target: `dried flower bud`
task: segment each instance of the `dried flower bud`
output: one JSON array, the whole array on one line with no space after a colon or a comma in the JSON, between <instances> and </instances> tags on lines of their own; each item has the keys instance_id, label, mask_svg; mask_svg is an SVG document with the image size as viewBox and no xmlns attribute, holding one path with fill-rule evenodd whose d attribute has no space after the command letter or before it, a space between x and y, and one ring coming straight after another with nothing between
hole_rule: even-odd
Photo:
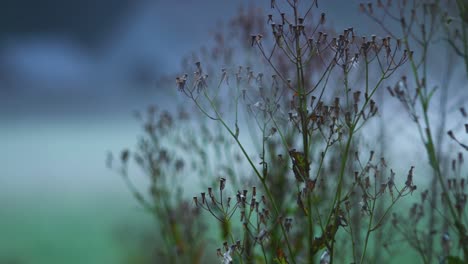
<instances>
[{"instance_id":1,"label":"dried flower bud","mask_svg":"<svg viewBox=\"0 0 468 264\"><path fill-rule=\"evenodd\" d=\"M361 92L359 91L355 91L357 92L354 92L353 96L354 102L355 104L359 103Z\"/></svg>"},{"instance_id":2,"label":"dried flower bud","mask_svg":"<svg viewBox=\"0 0 468 264\"><path fill-rule=\"evenodd\" d=\"M390 173L391 173L387 183L389 190L390 191L392 191L395 184L394 182L395 174L395 173L391 168Z\"/></svg>"},{"instance_id":3,"label":"dried flower bud","mask_svg":"<svg viewBox=\"0 0 468 264\"><path fill-rule=\"evenodd\" d=\"M255 207L255 198L252 198L250 204L250 211L254 211L253 210Z\"/></svg>"},{"instance_id":4,"label":"dried flower bud","mask_svg":"<svg viewBox=\"0 0 468 264\"><path fill-rule=\"evenodd\" d=\"M400 20L400 22L403 28L406 28L406 22L405 18L402 17Z\"/></svg>"},{"instance_id":5,"label":"dried flower bud","mask_svg":"<svg viewBox=\"0 0 468 264\"><path fill-rule=\"evenodd\" d=\"M450 129L447 133L450 138L454 140L456 140L454 135L452 131Z\"/></svg>"},{"instance_id":6,"label":"dried flower bud","mask_svg":"<svg viewBox=\"0 0 468 264\"><path fill-rule=\"evenodd\" d=\"M407 179L405 183L406 187L410 187L408 188L413 189L413 172L414 166L411 166L411 167L408 173Z\"/></svg>"},{"instance_id":7,"label":"dried flower bud","mask_svg":"<svg viewBox=\"0 0 468 264\"><path fill-rule=\"evenodd\" d=\"M366 12L366 8L364 4L365 3L360 3L359 5L361 13L362 12Z\"/></svg>"},{"instance_id":8,"label":"dried flower bud","mask_svg":"<svg viewBox=\"0 0 468 264\"><path fill-rule=\"evenodd\" d=\"M256 35L251 35L251 46L253 47L255 43L256 39Z\"/></svg>"},{"instance_id":9,"label":"dried flower bud","mask_svg":"<svg viewBox=\"0 0 468 264\"><path fill-rule=\"evenodd\" d=\"M370 188L371 184L370 182L370 178L367 176L365 179L365 187L366 189Z\"/></svg>"},{"instance_id":10,"label":"dried flower bud","mask_svg":"<svg viewBox=\"0 0 468 264\"><path fill-rule=\"evenodd\" d=\"M121 160L124 164L125 163L128 161L129 155L129 150L126 149L122 151L121 156Z\"/></svg>"},{"instance_id":11,"label":"dried flower bud","mask_svg":"<svg viewBox=\"0 0 468 264\"><path fill-rule=\"evenodd\" d=\"M225 189L225 185L226 179L225 178L221 178L220 181L220 191L223 191Z\"/></svg>"},{"instance_id":12,"label":"dried flower bud","mask_svg":"<svg viewBox=\"0 0 468 264\"><path fill-rule=\"evenodd\" d=\"M351 118L351 114L350 112L346 112L345 115L345 121L348 126L351 126L352 121Z\"/></svg>"},{"instance_id":13,"label":"dried flower bud","mask_svg":"<svg viewBox=\"0 0 468 264\"><path fill-rule=\"evenodd\" d=\"M381 161L382 166L386 168L387 166L385 159L382 157L380 163Z\"/></svg>"},{"instance_id":14,"label":"dried flower bud","mask_svg":"<svg viewBox=\"0 0 468 264\"><path fill-rule=\"evenodd\" d=\"M464 118L467 118L468 116L463 106L462 108L461 106L460 111L461 113Z\"/></svg>"},{"instance_id":15,"label":"dried flower bud","mask_svg":"<svg viewBox=\"0 0 468 264\"><path fill-rule=\"evenodd\" d=\"M206 195L205 192L202 192L201 194L202 200L202 204L205 204L206 199Z\"/></svg>"},{"instance_id":16,"label":"dried flower bud","mask_svg":"<svg viewBox=\"0 0 468 264\"><path fill-rule=\"evenodd\" d=\"M372 15L373 14L373 10L372 3L368 3L367 6L370 14Z\"/></svg>"}]
</instances>

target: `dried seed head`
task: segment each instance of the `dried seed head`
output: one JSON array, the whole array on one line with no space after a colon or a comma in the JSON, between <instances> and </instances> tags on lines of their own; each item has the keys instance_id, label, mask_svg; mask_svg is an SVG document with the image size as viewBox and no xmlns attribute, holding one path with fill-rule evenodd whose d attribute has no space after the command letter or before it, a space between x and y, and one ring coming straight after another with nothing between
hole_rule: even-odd
<instances>
[{"instance_id":1,"label":"dried seed head","mask_svg":"<svg viewBox=\"0 0 468 264\"><path fill-rule=\"evenodd\" d=\"M323 33L323 40L322 38L323 42L326 42L327 40L327 35L328 37L327 33Z\"/></svg>"},{"instance_id":2,"label":"dried seed head","mask_svg":"<svg viewBox=\"0 0 468 264\"><path fill-rule=\"evenodd\" d=\"M201 194L202 200L202 204L205 204L206 200L206 196L205 192L202 192Z\"/></svg>"},{"instance_id":3,"label":"dried seed head","mask_svg":"<svg viewBox=\"0 0 468 264\"><path fill-rule=\"evenodd\" d=\"M250 211L254 211L253 210L255 207L255 202L256 204L255 198L252 198L250 204Z\"/></svg>"},{"instance_id":4,"label":"dried seed head","mask_svg":"<svg viewBox=\"0 0 468 264\"><path fill-rule=\"evenodd\" d=\"M450 138L454 140L456 140L456 139L452 131L450 129L447 133Z\"/></svg>"},{"instance_id":5,"label":"dried seed head","mask_svg":"<svg viewBox=\"0 0 468 264\"><path fill-rule=\"evenodd\" d=\"M225 178L221 178L220 181L220 191L223 191L225 189L225 185L226 179Z\"/></svg>"},{"instance_id":6,"label":"dried seed head","mask_svg":"<svg viewBox=\"0 0 468 264\"><path fill-rule=\"evenodd\" d=\"M359 8L360 6L360 11L362 12L366 12L366 8L364 4L365 3L360 3Z\"/></svg>"},{"instance_id":7,"label":"dried seed head","mask_svg":"<svg viewBox=\"0 0 468 264\"><path fill-rule=\"evenodd\" d=\"M351 114L350 112L346 112L345 115L345 121L348 126L351 126L352 121L351 118Z\"/></svg>"},{"instance_id":8,"label":"dried seed head","mask_svg":"<svg viewBox=\"0 0 468 264\"><path fill-rule=\"evenodd\" d=\"M461 113L464 118L467 118L468 116L465 109L463 108L465 107L461 107L460 110Z\"/></svg>"},{"instance_id":9,"label":"dried seed head","mask_svg":"<svg viewBox=\"0 0 468 264\"><path fill-rule=\"evenodd\" d=\"M121 160L124 164L127 163L129 156L129 150L126 149L122 151L121 156Z\"/></svg>"},{"instance_id":10,"label":"dried seed head","mask_svg":"<svg viewBox=\"0 0 468 264\"><path fill-rule=\"evenodd\" d=\"M401 26L404 28L406 28L406 21L404 17L403 16L400 20Z\"/></svg>"},{"instance_id":11,"label":"dried seed head","mask_svg":"<svg viewBox=\"0 0 468 264\"><path fill-rule=\"evenodd\" d=\"M395 184L394 181L395 177L395 173L391 168L390 172L390 176L387 183L390 193L391 192L393 191L393 188Z\"/></svg>"},{"instance_id":12,"label":"dried seed head","mask_svg":"<svg viewBox=\"0 0 468 264\"><path fill-rule=\"evenodd\" d=\"M355 91L357 92L354 92L353 96L354 102L355 104L359 103L361 92L359 91Z\"/></svg>"},{"instance_id":13,"label":"dried seed head","mask_svg":"<svg viewBox=\"0 0 468 264\"><path fill-rule=\"evenodd\" d=\"M380 163L381 161L382 166L386 168L387 166L385 159L382 157Z\"/></svg>"},{"instance_id":14,"label":"dried seed head","mask_svg":"<svg viewBox=\"0 0 468 264\"><path fill-rule=\"evenodd\" d=\"M377 2L377 7L379 8L383 8L384 7L382 2L383 1L379 0Z\"/></svg>"},{"instance_id":15,"label":"dried seed head","mask_svg":"<svg viewBox=\"0 0 468 264\"><path fill-rule=\"evenodd\" d=\"M365 179L365 188L367 189L371 187L370 178L367 176Z\"/></svg>"},{"instance_id":16,"label":"dried seed head","mask_svg":"<svg viewBox=\"0 0 468 264\"><path fill-rule=\"evenodd\" d=\"M416 186L413 185L413 172L414 166L411 166L411 167L408 173L407 179L405 183L406 187L407 187L412 191L416 189Z\"/></svg>"}]
</instances>

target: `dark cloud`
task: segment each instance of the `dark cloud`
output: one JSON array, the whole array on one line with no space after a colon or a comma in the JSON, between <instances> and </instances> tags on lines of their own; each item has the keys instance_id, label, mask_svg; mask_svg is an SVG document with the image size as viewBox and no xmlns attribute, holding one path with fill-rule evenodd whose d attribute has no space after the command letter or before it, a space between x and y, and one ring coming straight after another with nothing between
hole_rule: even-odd
<instances>
[{"instance_id":1,"label":"dark cloud","mask_svg":"<svg viewBox=\"0 0 468 264\"><path fill-rule=\"evenodd\" d=\"M33 35L57 35L72 39L85 47L93 49L99 47L103 39L109 34L111 29L116 26L129 11L135 8L142 1L122 0L43 0L39 1L35 0L6 0L2 2L0 10L0 40L4 41L11 38L22 37Z\"/></svg>"}]
</instances>

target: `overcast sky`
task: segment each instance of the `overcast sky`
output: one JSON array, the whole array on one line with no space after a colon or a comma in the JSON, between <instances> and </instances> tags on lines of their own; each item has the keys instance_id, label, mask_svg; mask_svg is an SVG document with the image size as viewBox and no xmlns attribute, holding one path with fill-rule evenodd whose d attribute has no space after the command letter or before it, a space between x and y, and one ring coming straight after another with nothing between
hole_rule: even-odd
<instances>
[{"instance_id":1,"label":"overcast sky","mask_svg":"<svg viewBox=\"0 0 468 264\"><path fill-rule=\"evenodd\" d=\"M202 1L180 0L171 1L121 0L48 0L44 1L26 0L2 0L0 15L0 116L33 115L43 114L48 117L72 113L89 115L88 111L115 111L115 108L131 108L150 101L138 101L152 97L154 102L162 95L157 91L166 88L157 85L159 76L176 73L182 57L210 41L209 33L215 30L218 23L229 19L235 15L241 5L245 6L253 4L268 7L270 1L229 1L207 0ZM330 24L339 28L352 26L350 22L365 24L358 15L357 4L352 1L337 1L319 1L320 8L328 14Z\"/></svg>"},{"instance_id":2,"label":"overcast sky","mask_svg":"<svg viewBox=\"0 0 468 264\"><path fill-rule=\"evenodd\" d=\"M3 116L38 114L43 112L49 116L57 112L66 113L70 112L87 114L86 109L97 107L96 111L105 111L109 108L121 107L123 103L151 96L156 102L158 94L157 78L165 74L174 73L182 55L186 54L202 45L208 36L208 29L214 29L216 22L235 14L239 1L190 1L186 0L170 1L89 0L85 1L72 0L22 1L7 0L0 10L0 101Z\"/></svg>"}]
</instances>

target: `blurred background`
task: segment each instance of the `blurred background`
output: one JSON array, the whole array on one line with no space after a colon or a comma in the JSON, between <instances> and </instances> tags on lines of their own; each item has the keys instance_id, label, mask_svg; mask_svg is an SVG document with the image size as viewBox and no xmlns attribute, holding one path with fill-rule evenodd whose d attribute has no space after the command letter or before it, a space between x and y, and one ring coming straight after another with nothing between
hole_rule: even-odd
<instances>
[{"instance_id":1,"label":"blurred background","mask_svg":"<svg viewBox=\"0 0 468 264\"><path fill-rule=\"evenodd\" d=\"M181 57L210 40L210 30L214 30L216 23L235 15L241 1L199 1L179 0L175 1L85 0L48 0L44 1L24 0L4 0L0 9L0 151L0 263L119 263L136 244L131 235L131 227L150 225L151 217L140 208L116 173L105 167L106 153L135 145L140 126L133 118L132 111L145 109L150 103L168 109L175 108L178 100L171 91L175 87L162 87L158 81L161 77L176 74Z\"/></svg>"},{"instance_id":2,"label":"blurred background","mask_svg":"<svg viewBox=\"0 0 468 264\"><path fill-rule=\"evenodd\" d=\"M105 166L106 152L134 146L140 129L139 124L132 116L132 111L144 109L152 103L163 109L175 109L180 100L176 98L175 85L167 87L160 80L166 77L172 78L179 73L182 57L210 42L218 24L235 16L240 6L248 6L253 2L267 8L269 1L173 0L169 1L91 0L2 0L0 12L0 263L118 263L132 248L131 226L149 226L151 220L129 193L121 178ZM361 24L359 35L373 31L366 19L359 15L358 5L352 1L319 1L321 9L329 15L331 25L339 29Z\"/></svg>"},{"instance_id":3,"label":"blurred background","mask_svg":"<svg viewBox=\"0 0 468 264\"><path fill-rule=\"evenodd\" d=\"M118 175L105 167L106 151L119 151L124 147L135 145L140 126L132 116L132 111L144 109L151 103L163 108L174 108L177 100L169 90L175 87L161 87L157 80L162 76L175 73L183 54L207 41L210 29L214 28L215 22L235 14L239 1L213 1L197 2L191 1L67 0L25 1L7 0L2 2L0 10L0 147L0 263L118 263L131 249L131 236L119 237L127 226L141 226L150 222L150 217L138 206Z\"/></svg>"}]
</instances>

